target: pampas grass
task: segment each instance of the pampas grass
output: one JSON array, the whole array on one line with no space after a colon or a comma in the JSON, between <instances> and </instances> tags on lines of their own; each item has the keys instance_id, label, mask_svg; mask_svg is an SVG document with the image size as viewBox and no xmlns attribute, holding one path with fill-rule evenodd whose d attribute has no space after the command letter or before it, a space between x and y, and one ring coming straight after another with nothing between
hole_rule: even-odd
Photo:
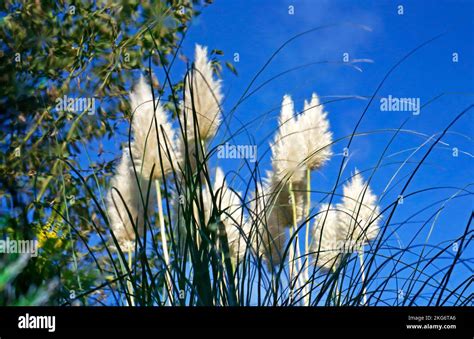
<instances>
[{"instance_id":1,"label":"pampas grass","mask_svg":"<svg viewBox=\"0 0 474 339\"><path fill-rule=\"evenodd\" d=\"M342 202L337 204L335 208L325 204L321 205L320 211L315 219L314 231L313 238L314 242L311 249L316 259L316 265L327 271L336 271L341 262L344 255L354 252L358 253L361 267L361 276L363 283L365 279L364 264L364 246L376 238L379 232L379 225L381 217L377 199L368 185L364 181L360 173L355 169L355 173L347 184L343 185L343 191ZM366 292L364 291L363 297L366 304Z\"/></svg>"},{"instance_id":2,"label":"pampas grass","mask_svg":"<svg viewBox=\"0 0 474 339\"><path fill-rule=\"evenodd\" d=\"M283 98L281 111L279 119L279 129L275 137L275 140L272 146L272 160L273 174L279 182L284 182L288 181L299 182L304 180L304 162L306 155L302 146L306 144L303 139L303 134L301 132L304 128L294 116L294 105L293 101L289 95L285 95Z\"/></svg>"},{"instance_id":3,"label":"pampas grass","mask_svg":"<svg viewBox=\"0 0 474 339\"><path fill-rule=\"evenodd\" d=\"M184 103L181 116L184 122L183 115L186 115L186 129L188 138L192 139L196 137L202 140L206 141L212 138L215 134L221 122L221 110L220 106L223 96L221 92L221 81L214 78L211 63L208 58L207 48L197 44L195 50L195 58L193 68L186 78L185 84Z\"/></svg>"},{"instance_id":4,"label":"pampas grass","mask_svg":"<svg viewBox=\"0 0 474 339\"><path fill-rule=\"evenodd\" d=\"M272 146L272 177L268 179L271 188L271 194L275 196L275 207L270 214L270 221L275 224L269 224L270 238L277 236L280 240L275 243L275 251L274 256L281 253L284 238L281 233L283 227L291 226L292 230L290 234L297 231L297 227L304 217L309 215L311 171L321 168L331 157L332 134L329 130L329 123L327 119L327 115L314 92L310 101L304 101L304 109L299 115L295 116L294 103L289 95L284 95L279 120L279 128ZM294 243L291 247L289 254L290 280L292 280L294 270L303 267L300 259L295 260L295 255L301 259L298 233L296 235ZM305 249L307 253L309 249L309 227L307 227ZM302 279L308 280L308 269L307 265L303 272Z\"/></svg>"},{"instance_id":5,"label":"pampas grass","mask_svg":"<svg viewBox=\"0 0 474 339\"><path fill-rule=\"evenodd\" d=\"M132 253L137 246L136 237L144 235L144 226L146 217L151 210L144 202L145 200L142 192L146 191L148 180L141 178L135 174L130 155L128 149L124 149L122 156L115 175L111 180L111 187L106 197L107 209L112 233L118 243L119 247L118 251L128 252L128 271L131 267ZM127 281L128 290L132 290L131 282L128 278ZM134 306L134 300L131 296L129 305ZM126 264L121 260L121 266Z\"/></svg>"},{"instance_id":6,"label":"pampas grass","mask_svg":"<svg viewBox=\"0 0 474 339\"><path fill-rule=\"evenodd\" d=\"M406 278L410 294L422 294L427 288L437 295L440 303L467 304L466 283L461 282L458 286L437 285L434 277L425 275L422 269L427 260L440 260L447 250L440 247L410 262L416 247L410 243L406 248L393 246L393 239L399 226L389 222L398 204L386 198L384 191L379 198L371 182L382 178L376 175L383 156L376 168L367 167L349 174L347 159L342 159L341 168L332 190L324 191L319 180L327 162L339 160L333 153L334 144L359 136L355 130L350 136L334 136L330 128L331 109L314 93L309 100L295 101L288 95L283 96L276 130L269 145L271 163L245 164L250 171L250 177L241 176L235 167L226 172L216 164L216 136L220 136L219 129L228 117L222 110L223 83L215 78L206 47L196 45L194 62L184 77L184 87L181 92L172 92L176 115L175 120L166 112L160 98L153 97L151 85L141 78L130 95L132 114L130 144L126 148L110 182L106 202L108 218L104 218L120 247L129 252L128 270L116 268L117 253L108 254L109 269L115 273L116 282L107 285L119 294L118 304L137 305L273 305L346 305L409 304L412 300L392 301L394 279L400 285ZM167 77L162 90L172 86L171 77ZM459 242L473 233L467 227ZM118 248L118 260L124 261ZM458 265L456 257L451 267ZM437 273L447 271L442 266ZM402 273L416 271L408 276ZM133 259L130 254L136 249Z\"/></svg>"},{"instance_id":7,"label":"pampas grass","mask_svg":"<svg viewBox=\"0 0 474 339\"><path fill-rule=\"evenodd\" d=\"M145 191L148 183L147 179L138 178L138 182L132 166L132 162L128 150L124 150L115 174L110 183L110 189L106 197L108 215L110 220L111 229L123 250L128 251L133 251L135 247L135 243L136 235L143 235L144 228L145 216L150 210L144 208L141 192Z\"/></svg>"},{"instance_id":8,"label":"pampas grass","mask_svg":"<svg viewBox=\"0 0 474 339\"><path fill-rule=\"evenodd\" d=\"M319 169L331 159L332 153L332 147L333 139L327 114L324 110L324 107L321 103L319 98L316 93L313 93L310 101L309 102L305 100L303 112L297 117L297 122L300 127L303 148L302 153L305 160L305 166L309 171L313 171Z\"/></svg>"},{"instance_id":9,"label":"pampas grass","mask_svg":"<svg viewBox=\"0 0 474 339\"><path fill-rule=\"evenodd\" d=\"M132 143L132 152L136 165L139 169L139 173L145 178L160 179L170 174L172 170L172 163L180 161L179 147L177 147L176 134L169 120L168 113L164 110L163 105L159 102L154 102L151 87L146 82L142 75L130 95L130 104L132 111L132 134L134 139Z\"/></svg>"},{"instance_id":10,"label":"pampas grass","mask_svg":"<svg viewBox=\"0 0 474 339\"><path fill-rule=\"evenodd\" d=\"M364 181L360 173L355 169L355 173L347 184L344 184L342 202L336 206L340 212L339 216L341 237L347 239L352 239L364 245L370 241L375 239L379 231L379 226L381 218L380 209L377 203L377 196L373 194L372 190Z\"/></svg>"},{"instance_id":11,"label":"pampas grass","mask_svg":"<svg viewBox=\"0 0 474 339\"><path fill-rule=\"evenodd\" d=\"M377 199L370 188L364 181L361 175L356 171L350 181L343 186L342 202L333 207L326 204L322 204L314 222L312 251L317 258L317 265L328 270L335 270L340 263L341 255L347 251L358 251L364 246L376 238L379 231L379 225L381 217Z\"/></svg>"},{"instance_id":12,"label":"pampas grass","mask_svg":"<svg viewBox=\"0 0 474 339\"><path fill-rule=\"evenodd\" d=\"M224 173L219 166L216 170L213 189L205 188L203 192L204 212L206 217L207 223L212 222L210 219L214 208L221 212L218 220L224 224L232 261L236 265L243 260L245 253L251 248L249 224L244 216L244 212L242 206L241 194L229 188L225 179Z\"/></svg>"},{"instance_id":13,"label":"pampas grass","mask_svg":"<svg viewBox=\"0 0 474 339\"><path fill-rule=\"evenodd\" d=\"M313 231L313 242L311 246L311 251L316 259L316 264L328 272L335 270L339 264L341 254L340 242L344 240L341 236L339 215L338 211L328 204L322 204L314 220Z\"/></svg>"}]
</instances>

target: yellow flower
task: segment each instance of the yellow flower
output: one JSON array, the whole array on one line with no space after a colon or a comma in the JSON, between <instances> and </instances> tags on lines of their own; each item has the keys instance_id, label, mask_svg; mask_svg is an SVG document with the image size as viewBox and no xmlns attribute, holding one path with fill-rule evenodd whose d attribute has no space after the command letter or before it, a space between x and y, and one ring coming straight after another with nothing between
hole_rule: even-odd
<instances>
[{"instance_id":1,"label":"yellow flower","mask_svg":"<svg viewBox=\"0 0 474 339\"><path fill-rule=\"evenodd\" d=\"M47 243L52 243L54 249L58 249L62 247L64 239L64 235L60 235L58 231L59 229L59 224L54 222L52 219L49 219L47 223L43 226L41 228L37 234L38 246L40 248L44 248Z\"/></svg>"}]
</instances>

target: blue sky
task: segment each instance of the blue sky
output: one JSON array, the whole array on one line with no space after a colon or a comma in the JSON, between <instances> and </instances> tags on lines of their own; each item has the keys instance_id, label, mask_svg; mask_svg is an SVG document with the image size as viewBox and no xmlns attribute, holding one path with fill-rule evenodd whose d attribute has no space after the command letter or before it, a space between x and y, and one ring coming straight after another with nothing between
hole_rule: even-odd
<instances>
[{"instance_id":1,"label":"blue sky","mask_svg":"<svg viewBox=\"0 0 474 339\"><path fill-rule=\"evenodd\" d=\"M394 132L408 118L405 129L388 150L385 166L377 171L370 185L379 196L401 164L426 138L442 131L457 114L474 102L474 56L473 1L218 1L204 10L201 16L194 21L184 44L184 53L192 57L195 42L223 50L227 61L239 52L240 61L235 64L239 76L224 71L225 111L232 108L252 79L275 50L294 35L322 25L333 24L337 26L307 34L288 44L276 57L256 81L252 89L276 75L289 69L317 61L331 61L331 64L312 65L284 75L268 84L239 106L230 125L235 132L239 127L239 121L246 123L258 119L247 128L258 144L263 168L269 169L268 155L263 157L276 126L280 103L284 94L290 94L294 98L296 111L302 109L304 101L315 91L324 102L339 96L371 96L389 69L411 50L439 34L443 35L414 54L395 70L385 82L357 131L375 133L355 138L350 151L351 156L343 178L347 177L353 169L368 170L375 165ZM407 193L431 187L449 187L414 196L398 208L392 223L403 222L413 214L432 204L437 204L411 219L416 223L404 225L398 232L399 240L406 245L420 228L420 222L429 219L441 205L444 210L416 237L415 244L441 244L462 234L474 206L472 196L468 195L453 198L443 205L439 203L459 194L459 189L472 190L473 174L473 112L471 111L458 121L442 140L445 144L435 148L408 188ZM328 103L326 107L336 140L350 135L368 100L353 99ZM441 97L425 107L417 117L408 112L384 112L380 110L380 97L418 97L423 105L444 92ZM341 161L340 155L347 143L346 139L334 145L335 156L323 170L313 175L313 190L329 191L335 181ZM380 205L385 206L394 201L415 164L407 164L396 177L388 194L383 199ZM341 64L344 52L352 59L370 59L374 62L359 64L363 73ZM242 164L237 160L221 160L218 164L230 171ZM419 162L431 143L413 155L412 160ZM236 143L254 143L244 135L236 138ZM469 271L466 267L459 272L459 278L465 278ZM472 258L474 253L471 246L463 258ZM454 146L460 150L458 158L452 155ZM403 6L404 14L398 15L398 4ZM318 201L324 197L314 193L313 201ZM288 15L289 6L294 6L294 15ZM453 53L458 53L458 63L453 62ZM370 31L359 28L357 24L369 27ZM177 65L174 75L178 74L181 66ZM239 180L233 184L239 189ZM240 175L249 175L244 170Z\"/></svg>"},{"instance_id":2,"label":"blue sky","mask_svg":"<svg viewBox=\"0 0 474 339\"><path fill-rule=\"evenodd\" d=\"M342 26L310 33L287 45L255 82L253 88L280 72L309 63L326 60L341 63L344 53L349 53L350 59L370 59L374 62L359 64L363 73L341 64L325 64L315 65L284 75L265 86L237 109L235 116L244 123L259 119L248 128L259 144L259 156L263 155L269 140L265 138L275 130L283 94L290 94L295 101L296 110L302 109L304 99L309 99L312 92L316 92L324 102L338 96L371 96L389 69L408 52L425 41L441 33L446 34L417 52L392 73L378 93L379 97L419 97L422 105L440 94L445 93L442 97L426 107L418 117L408 112L381 112L379 98L374 100L358 131L380 131L374 135L356 138L352 147L349 167L367 168L374 165L392 134L380 130L397 128L409 117L405 129L430 136L441 131L456 115L474 101L474 33L471 13L474 8L474 1L432 1L379 1L274 1L238 2L218 2L206 8L190 29L184 45L184 54L192 56L195 42L224 50L226 59L231 59L234 53L239 53L241 62L235 63L239 76L224 71L225 109L230 110L240 97L252 78L277 48L294 35L321 25L338 23ZM462 151L473 154L472 134L473 122L471 113L463 117L443 139L449 146L439 147L430 156L425 167L413 183L413 187L446 183L464 186L472 181L472 156L462 153L456 158L452 156L452 148L457 147ZM335 138L343 138L351 133L368 100L353 99L326 104ZM423 137L403 134L387 154L393 154L419 145L424 141ZM341 159L335 159L318 177L322 182L333 181L333 169L338 168ZM341 153L347 142L343 141L334 146L335 153ZM458 211L468 211L473 205L469 198ZM350 22L370 27L370 32L346 24ZM381 172L375 177L381 180L380 189L386 182L386 174ZM398 4L404 5L404 16L397 15ZM459 56L459 63L453 63L451 55L456 52ZM294 5L295 15L289 15L287 8ZM238 121L232 121L231 126L236 130L240 127ZM405 159L408 153L402 153L397 159ZM392 174L396 168L386 169Z\"/></svg>"}]
</instances>

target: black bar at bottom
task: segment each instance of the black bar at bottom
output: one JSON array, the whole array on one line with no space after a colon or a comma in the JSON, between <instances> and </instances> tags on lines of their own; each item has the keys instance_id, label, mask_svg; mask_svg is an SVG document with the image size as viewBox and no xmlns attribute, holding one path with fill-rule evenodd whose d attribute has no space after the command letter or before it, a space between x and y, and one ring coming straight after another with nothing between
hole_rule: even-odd
<instances>
[{"instance_id":1,"label":"black bar at bottom","mask_svg":"<svg viewBox=\"0 0 474 339\"><path fill-rule=\"evenodd\" d=\"M346 329L391 329L400 333L420 335L443 334L451 337L458 332L467 333L469 338L474 337L474 313L472 307L455 308L449 307L342 307L335 308L321 307L308 308L296 307L261 308L257 307L238 308L222 307L194 307L190 308L178 307L150 307L146 308L112 307L1 307L0 312L0 338L15 338L21 335L41 335L45 337L62 337L69 334L84 335L105 331L110 333L134 330L139 334L141 329L170 329L177 333L182 329L207 327L270 328L274 329L288 327L341 330ZM52 319L47 316L54 316L54 333L52 329ZM383 333L395 333L378 331L379 336Z\"/></svg>"}]
</instances>

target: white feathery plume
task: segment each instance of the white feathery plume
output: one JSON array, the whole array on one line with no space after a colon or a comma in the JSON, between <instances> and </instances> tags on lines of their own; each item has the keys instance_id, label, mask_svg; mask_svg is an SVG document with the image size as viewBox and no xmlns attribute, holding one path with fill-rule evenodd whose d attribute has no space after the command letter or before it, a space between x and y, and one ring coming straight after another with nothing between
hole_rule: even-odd
<instances>
[{"instance_id":1,"label":"white feathery plume","mask_svg":"<svg viewBox=\"0 0 474 339\"><path fill-rule=\"evenodd\" d=\"M279 119L279 128L274 141L271 146L272 154L272 176L268 178L270 185L269 185L271 194L275 196L274 203L275 212L279 214L278 220L285 223L279 225L277 228L281 226L288 226L293 224L293 216L292 205L290 199L289 188L291 183L295 201L296 213L296 219L300 221L303 216L305 201L305 197L304 190L306 189L305 172L305 145L304 136L302 132L303 127L296 119L294 115L294 103L289 95L285 95L283 98L281 111Z\"/></svg>"},{"instance_id":2,"label":"white feathery plume","mask_svg":"<svg viewBox=\"0 0 474 339\"><path fill-rule=\"evenodd\" d=\"M180 156L174 129L173 129L168 116L160 102L157 102L157 107L155 112L154 108L152 90L150 86L141 75L139 82L134 86L133 90L130 94L130 102L133 114L132 123L132 130L134 138L132 145L132 155L136 165L137 170L143 177L148 179L154 165L153 175L152 179L161 179L164 175L168 175L172 170L172 164L179 160ZM163 173L160 164L160 151L163 168ZM156 117L157 127L155 125L154 117ZM157 135L157 128L159 134Z\"/></svg>"},{"instance_id":3,"label":"white feathery plume","mask_svg":"<svg viewBox=\"0 0 474 339\"><path fill-rule=\"evenodd\" d=\"M132 127L134 138L133 142L131 146L133 154L132 155L137 167L137 172L139 172L144 179L150 179L154 180L157 198L158 211L161 241L164 261L168 267L170 264L162 201L160 180L161 180L173 171L173 163L176 165L180 158L176 137L173 128L163 107L159 101L153 102L152 88L146 82L143 76L142 76L130 95L131 106L133 114ZM170 296L172 296L172 290L171 277L170 273L166 270L166 283ZM167 303L172 301L167 299Z\"/></svg>"},{"instance_id":4,"label":"white feathery plume","mask_svg":"<svg viewBox=\"0 0 474 339\"><path fill-rule=\"evenodd\" d=\"M294 103L289 95L284 95L279 120L279 128L271 145L272 157L272 171L268 172L263 189L264 199L260 199L263 206L259 208L265 212L264 224L259 227L268 261L271 265L277 265L281 263L284 246L287 241L287 236L285 227L294 226L293 209L292 203L296 208L296 219L298 220L302 217L304 209L304 191L299 189L305 186L305 169L303 149L304 141L302 137L301 128L294 115ZM290 188L291 186L295 202L290 201Z\"/></svg>"},{"instance_id":5,"label":"white feathery plume","mask_svg":"<svg viewBox=\"0 0 474 339\"><path fill-rule=\"evenodd\" d=\"M194 139L194 130L193 107L195 108L197 124L199 127L199 135L201 140L208 140L214 136L221 122L221 113L220 106L223 97L221 80L214 79L211 62L208 59L207 52L207 48L196 44L194 66L193 70L187 75L185 86L185 94L183 111L186 116L187 139L190 140ZM183 123L183 117L180 117Z\"/></svg>"},{"instance_id":6,"label":"white feathery plume","mask_svg":"<svg viewBox=\"0 0 474 339\"><path fill-rule=\"evenodd\" d=\"M289 95L285 95L283 98L281 111L279 119L279 129L271 146L272 154L272 163L274 174L280 182L285 182L289 180L296 182L304 180L304 153L301 152L304 150L304 141L302 137L301 128L294 116L294 105L293 101Z\"/></svg>"},{"instance_id":7,"label":"white feathery plume","mask_svg":"<svg viewBox=\"0 0 474 339\"><path fill-rule=\"evenodd\" d=\"M276 176L282 180L287 179L290 175L293 182L304 182L304 169L315 170L324 165L330 158L332 154L331 148L332 138L332 134L329 129L329 123L327 115L317 96L314 92L310 102L305 100L303 112L295 117L294 112L294 103L289 95L285 95L283 99L281 112L279 120L279 129L272 147L272 162Z\"/></svg>"},{"instance_id":8,"label":"white feathery plume","mask_svg":"<svg viewBox=\"0 0 474 339\"><path fill-rule=\"evenodd\" d=\"M305 101L304 106L304 111L295 118L294 111L294 103L289 95L284 95L279 121L279 129L272 146L272 164L275 175L276 181L283 183L291 182L296 206L296 218L299 222L303 217L306 209L307 199L305 192L307 189L307 178L305 174L306 170L314 170L319 168L325 164L330 158L332 154L331 148L332 138L332 134L329 130L329 123L327 115L316 94L314 92L310 102ZM287 202L289 197L285 196L287 189L282 189L281 196L278 200ZM285 204L289 210L288 214L291 216L291 208L290 204Z\"/></svg>"},{"instance_id":9,"label":"white feathery plume","mask_svg":"<svg viewBox=\"0 0 474 339\"><path fill-rule=\"evenodd\" d=\"M377 197L370 188L356 169L351 181L343 186L343 196L342 203L338 204L341 236L346 239L351 239L351 240L358 252L361 270L361 277L362 283L366 279L366 275L364 261L364 246L370 241L376 238L380 229L379 225L381 217L380 212L380 208L377 203ZM367 292L364 285L362 293L363 299L363 305L367 304Z\"/></svg>"},{"instance_id":10,"label":"white feathery plume","mask_svg":"<svg viewBox=\"0 0 474 339\"><path fill-rule=\"evenodd\" d=\"M372 191L364 181L361 175L357 171L350 182L343 186L343 195L342 202L333 207L328 208L328 204L323 204L320 209L319 213L315 220L313 231L313 241L311 249L315 257L319 254L319 258L316 264L324 269L335 269L340 262L341 257L337 255L342 252L348 253L362 250L364 245L376 238L379 232L380 216L380 208L377 204L377 198Z\"/></svg>"},{"instance_id":11,"label":"white feathery plume","mask_svg":"<svg viewBox=\"0 0 474 339\"><path fill-rule=\"evenodd\" d=\"M316 93L313 93L310 103L305 100L304 105L304 112L296 118L301 128L304 128L303 135L304 156L306 160L306 165L311 171L319 168L325 164L329 160L332 155L331 147L332 141L332 134L329 129L330 128L329 121L327 118L327 114Z\"/></svg>"},{"instance_id":12,"label":"white feathery plume","mask_svg":"<svg viewBox=\"0 0 474 339\"><path fill-rule=\"evenodd\" d=\"M133 225L134 223L140 236L144 230L144 218L145 212L137 181L132 165L130 155L128 149L124 149L120 162L116 170L116 173L110 182L110 188L107 194L106 201L107 209L111 228L121 247L122 251L133 251L135 247L135 242L136 234ZM148 187L147 181L139 177L143 200L146 201L146 194ZM153 205L154 194L150 192L148 206L150 210ZM127 211L127 207L130 213L130 217Z\"/></svg>"},{"instance_id":13,"label":"white feathery plume","mask_svg":"<svg viewBox=\"0 0 474 339\"><path fill-rule=\"evenodd\" d=\"M224 225L227 236L231 258L234 263L241 262L249 245L250 225L244 218L242 204L239 193L235 192L228 187L222 170L219 166L216 171L213 187L213 193L216 198L217 210L222 211L221 220ZM203 199L205 218L209 222L213 206L210 190L206 187L203 191Z\"/></svg>"},{"instance_id":14,"label":"white feathery plume","mask_svg":"<svg viewBox=\"0 0 474 339\"><path fill-rule=\"evenodd\" d=\"M322 204L314 220L313 229L313 241L311 247L311 252L316 259L317 257L317 265L325 271L335 270L339 264L341 258L340 254L341 246L340 227L339 214L337 210L327 204Z\"/></svg>"},{"instance_id":15,"label":"white feathery plume","mask_svg":"<svg viewBox=\"0 0 474 339\"><path fill-rule=\"evenodd\" d=\"M341 238L351 239L363 245L376 238L379 232L379 226L381 217L380 213L380 209L377 203L377 197L366 183L360 174L356 169L351 181L343 186L343 194L342 203L336 205L339 212Z\"/></svg>"}]
</instances>

